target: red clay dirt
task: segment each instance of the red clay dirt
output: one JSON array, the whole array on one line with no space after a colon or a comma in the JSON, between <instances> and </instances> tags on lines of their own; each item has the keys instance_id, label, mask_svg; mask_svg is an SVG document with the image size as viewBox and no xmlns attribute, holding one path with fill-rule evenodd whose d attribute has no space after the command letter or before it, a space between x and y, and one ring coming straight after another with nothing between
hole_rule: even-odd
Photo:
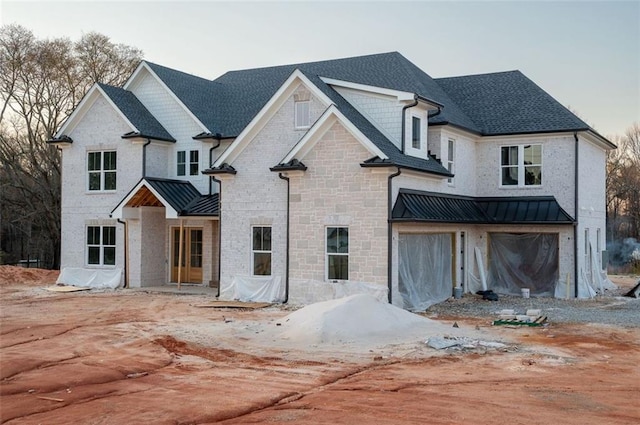
<instances>
[{"instance_id":1,"label":"red clay dirt","mask_svg":"<svg viewBox=\"0 0 640 425\"><path fill-rule=\"evenodd\" d=\"M455 318L460 327L480 328L510 343L502 350L436 351L419 342L358 352L337 347L284 347L262 335L290 311L277 306L259 310L196 308L208 300L201 296L122 291L95 291L72 293L52 293L41 288L55 281L55 275L35 272L28 279L18 270L0 268L0 422L10 424L246 424L250 423L291 424L569 424L640 424L640 327L617 328L600 325L550 325L544 328L507 328L490 326L490 320Z\"/></svg>"}]
</instances>

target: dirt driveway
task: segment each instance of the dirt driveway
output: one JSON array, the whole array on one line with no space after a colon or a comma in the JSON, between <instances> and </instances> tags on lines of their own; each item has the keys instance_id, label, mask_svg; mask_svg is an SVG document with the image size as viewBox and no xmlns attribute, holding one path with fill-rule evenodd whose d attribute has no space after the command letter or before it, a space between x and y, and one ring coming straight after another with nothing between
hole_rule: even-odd
<instances>
[{"instance_id":1,"label":"dirt driveway","mask_svg":"<svg viewBox=\"0 0 640 425\"><path fill-rule=\"evenodd\" d=\"M245 423L346 424L640 424L640 327L555 324L542 328L491 327L491 319L447 318L461 328L479 332L508 346L500 349L434 350L417 340L372 347L326 346L299 346L280 343L269 333L289 311L276 306L258 310L203 308L196 307L211 300L197 296L143 293L134 291L54 293L41 289L50 277L29 284L4 282L0 287L0 420L10 424L172 424Z\"/></svg>"}]
</instances>

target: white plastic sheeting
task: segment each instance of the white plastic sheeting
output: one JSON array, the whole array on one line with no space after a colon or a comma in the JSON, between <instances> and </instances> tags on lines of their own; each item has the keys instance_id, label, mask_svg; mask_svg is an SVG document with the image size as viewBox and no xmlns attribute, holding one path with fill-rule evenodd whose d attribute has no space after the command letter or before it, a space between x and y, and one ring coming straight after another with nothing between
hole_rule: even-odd
<instances>
[{"instance_id":1,"label":"white plastic sheeting","mask_svg":"<svg viewBox=\"0 0 640 425\"><path fill-rule=\"evenodd\" d=\"M453 283L452 278L452 234L400 234L399 239L399 289L403 302L403 308L412 311L421 311L452 296Z\"/></svg>"},{"instance_id":2,"label":"white plastic sheeting","mask_svg":"<svg viewBox=\"0 0 640 425\"><path fill-rule=\"evenodd\" d=\"M285 287L280 276L263 276L257 277L236 275L229 286L221 288L220 299L237 300L245 302L280 302L284 301L285 295Z\"/></svg>"},{"instance_id":3,"label":"white plastic sheeting","mask_svg":"<svg viewBox=\"0 0 640 425\"><path fill-rule=\"evenodd\" d=\"M80 287L86 287L100 289L114 289L121 285L122 269L118 268L112 269L95 269L73 268L63 268L56 282L56 283Z\"/></svg>"},{"instance_id":4,"label":"white plastic sheeting","mask_svg":"<svg viewBox=\"0 0 640 425\"><path fill-rule=\"evenodd\" d=\"M554 296L559 279L558 234L542 233L512 234L508 233L490 233L489 242L490 257L489 266L488 287L497 293L516 295L521 295L521 288L529 288L531 296Z\"/></svg>"},{"instance_id":5,"label":"white plastic sheeting","mask_svg":"<svg viewBox=\"0 0 640 425\"><path fill-rule=\"evenodd\" d=\"M293 279L290 283L289 302L293 304L308 304L336 299L356 294L367 294L372 296L382 302L387 302L388 298L388 290L387 285L355 281L331 281L301 280Z\"/></svg>"}]
</instances>

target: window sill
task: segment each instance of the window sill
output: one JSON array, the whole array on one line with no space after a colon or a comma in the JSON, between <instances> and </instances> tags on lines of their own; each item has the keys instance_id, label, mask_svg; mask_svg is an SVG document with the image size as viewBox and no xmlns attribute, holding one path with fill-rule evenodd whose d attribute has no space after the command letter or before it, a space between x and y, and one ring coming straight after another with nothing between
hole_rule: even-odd
<instances>
[{"instance_id":1,"label":"window sill","mask_svg":"<svg viewBox=\"0 0 640 425\"><path fill-rule=\"evenodd\" d=\"M90 195L107 194L116 194L117 192L117 190L86 190L85 193L86 194Z\"/></svg>"},{"instance_id":2,"label":"window sill","mask_svg":"<svg viewBox=\"0 0 640 425\"><path fill-rule=\"evenodd\" d=\"M542 185L537 185L519 186L517 185L507 186L502 185L497 188L502 189L540 189L545 187Z\"/></svg>"}]
</instances>

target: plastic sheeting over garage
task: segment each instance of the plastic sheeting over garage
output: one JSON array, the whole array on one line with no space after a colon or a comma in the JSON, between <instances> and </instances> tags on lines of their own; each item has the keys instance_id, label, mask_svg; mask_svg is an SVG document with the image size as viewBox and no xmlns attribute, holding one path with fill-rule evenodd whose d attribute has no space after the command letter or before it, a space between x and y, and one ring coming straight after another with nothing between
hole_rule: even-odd
<instances>
[{"instance_id":1,"label":"plastic sheeting over garage","mask_svg":"<svg viewBox=\"0 0 640 425\"><path fill-rule=\"evenodd\" d=\"M452 295L452 251L452 234L448 233L440 234L400 234L399 239L399 279L398 288L403 300L403 308L413 311L422 311L434 304L444 301Z\"/></svg>"},{"instance_id":2,"label":"plastic sheeting over garage","mask_svg":"<svg viewBox=\"0 0 640 425\"><path fill-rule=\"evenodd\" d=\"M516 295L521 295L521 288L529 288L531 296L554 296L559 277L558 234L544 233L529 233L525 234L505 233L489 233L489 264L488 287L497 293Z\"/></svg>"}]
</instances>

